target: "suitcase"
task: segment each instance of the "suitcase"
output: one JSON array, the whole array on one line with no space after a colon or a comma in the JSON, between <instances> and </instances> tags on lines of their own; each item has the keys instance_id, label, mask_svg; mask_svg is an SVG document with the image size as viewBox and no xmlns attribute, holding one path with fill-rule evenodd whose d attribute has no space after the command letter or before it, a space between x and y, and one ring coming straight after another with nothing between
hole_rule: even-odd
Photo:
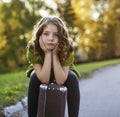
<instances>
[{"instance_id":1,"label":"suitcase","mask_svg":"<svg viewBox=\"0 0 120 117\"><path fill-rule=\"evenodd\" d=\"M38 104L38 110L37 117L65 117L65 111L67 96L67 88L64 86L59 86L53 83L47 85L45 84L40 85L39 95Z\"/></svg>"}]
</instances>

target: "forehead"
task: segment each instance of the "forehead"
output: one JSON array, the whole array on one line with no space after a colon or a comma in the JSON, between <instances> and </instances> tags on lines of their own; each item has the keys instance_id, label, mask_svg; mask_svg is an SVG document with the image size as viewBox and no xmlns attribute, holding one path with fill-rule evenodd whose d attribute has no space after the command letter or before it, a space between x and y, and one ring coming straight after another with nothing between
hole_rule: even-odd
<instances>
[{"instance_id":1,"label":"forehead","mask_svg":"<svg viewBox=\"0 0 120 117\"><path fill-rule=\"evenodd\" d=\"M51 23L49 23L44 26L44 30L42 31L47 31L58 32L58 28L55 24Z\"/></svg>"}]
</instances>

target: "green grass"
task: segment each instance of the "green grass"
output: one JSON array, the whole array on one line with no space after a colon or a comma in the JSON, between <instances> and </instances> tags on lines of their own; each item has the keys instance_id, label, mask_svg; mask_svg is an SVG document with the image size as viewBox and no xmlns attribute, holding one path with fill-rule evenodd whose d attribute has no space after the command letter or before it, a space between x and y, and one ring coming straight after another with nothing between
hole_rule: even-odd
<instances>
[{"instance_id":1,"label":"green grass","mask_svg":"<svg viewBox=\"0 0 120 117\"><path fill-rule=\"evenodd\" d=\"M2 74L0 76L0 117L3 117L3 113L1 111L2 111L4 107L14 104L16 104L16 102L20 101L23 97L27 95L27 91L29 82L29 80L26 76L25 74L25 70L21 70L14 72L10 73ZM78 65L76 65L76 66L78 70L81 74L81 78L89 77L87 76L89 75L94 71L103 67L113 65L120 63L120 59L115 59L113 60L104 61L98 62L86 63Z\"/></svg>"},{"instance_id":2,"label":"green grass","mask_svg":"<svg viewBox=\"0 0 120 117\"><path fill-rule=\"evenodd\" d=\"M23 97L27 95L28 82L28 78L26 78L25 71L23 70L24 71L15 72L11 73L3 74L0 75L0 117L3 117L3 112L2 112L4 107L14 104L21 100Z\"/></svg>"},{"instance_id":3,"label":"green grass","mask_svg":"<svg viewBox=\"0 0 120 117\"><path fill-rule=\"evenodd\" d=\"M85 63L84 64L76 65L77 68L81 75L81 78L86 78L87 77L92 73L97 70L104 67L113 65L118 64L120 64L120 59L115 59L111 60L97 62Z\"/></svg>"}]
</instances>

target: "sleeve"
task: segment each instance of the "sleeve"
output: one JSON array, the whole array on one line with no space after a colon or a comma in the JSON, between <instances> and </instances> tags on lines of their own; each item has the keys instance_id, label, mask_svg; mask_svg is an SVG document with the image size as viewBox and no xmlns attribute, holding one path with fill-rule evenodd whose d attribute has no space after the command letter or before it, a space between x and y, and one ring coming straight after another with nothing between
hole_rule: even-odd
<instances>
[{"instance_id":1,"label":"sleeve","mask_svg":"<svg viewBox=\"0 0 120 117\"><path fill-rule=\"evenodd\" d=\"M63 63L62 61L62 66L69 66L73 63L74 59L74 51L72 51L68 57Z\"/></svg>"},{"instance_id":2,"label":"sleeve","mask_svg":"<svg viewBox=\"0 0 120 117\"><path fill-rule=\"evenodd\" d=\"M30 64L33 64L42 63L42 59L41 56L36 56L35 57L33 48L28 47L26 51L28 51L26 53L27 59Z\"/></svg>"}]
</instances>

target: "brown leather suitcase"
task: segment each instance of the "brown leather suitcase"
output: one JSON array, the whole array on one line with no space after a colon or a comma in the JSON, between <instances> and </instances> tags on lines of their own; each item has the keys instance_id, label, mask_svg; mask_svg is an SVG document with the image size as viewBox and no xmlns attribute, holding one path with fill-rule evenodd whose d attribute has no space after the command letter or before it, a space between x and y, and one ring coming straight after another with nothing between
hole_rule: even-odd
<instances>
[{"instance_id":1,"label":"brown leather suitcase","mask_svg":"<svg viewBox=\"0 0 120 117\"><path fill-rule=\"evenodd\" d=\"M65 109L66 105L67 93L67 88L64 86L59 86L53 83L47 85L45 84L40 85L39 95L38 106L38 110L37 117L65 117Z\"/></svg>"}]
</instances>

